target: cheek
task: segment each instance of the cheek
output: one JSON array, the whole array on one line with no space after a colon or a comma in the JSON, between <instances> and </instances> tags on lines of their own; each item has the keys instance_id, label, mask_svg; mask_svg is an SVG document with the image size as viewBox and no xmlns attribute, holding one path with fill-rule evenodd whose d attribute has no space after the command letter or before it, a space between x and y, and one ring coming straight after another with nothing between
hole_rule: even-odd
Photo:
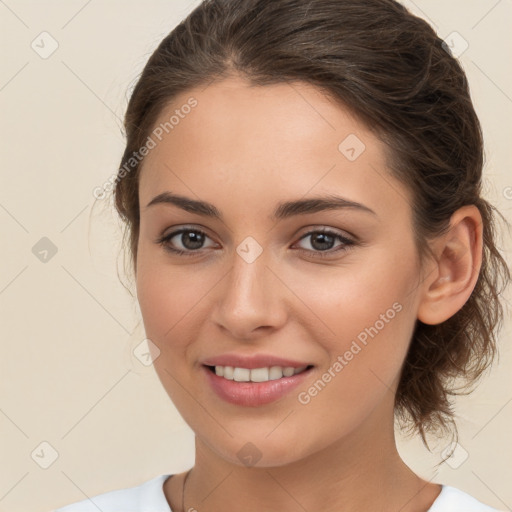
<instances>
[{"instance_id":1,"label":"cheek","mask_svg":"<svg viewBox=\"0 0 512 512\"><path fill-rule=\"evenodd\" d=\"M191 404L188 389L192 388L189 371L183 363L186 358L189 340L194 338L192 326L197 325L193 318L198 304L205 291L198 290L179 266L174 268L158 262L158 256L147 257L143 252L138 257L137 282L137 296L143 320L146 336L159 348L153 357L153 366L163 386L174 405L180 412L187 422L191 420L197 412Z\"/></svg>"},{"instance_id":2,"label":"cheek","mask_svg":"<svg viewBox=\"0 0 512 512\"><path fill-rule=\"evenodd\" d=\"M361 333L362 342L375 325L380 335L385 338L384 333L390 333L403 318L406 314L397 310L406 311L405 302L409 302L414 295L411 291L416 274L413 262L404 261L397 265L397 254L385 248L366 252L363 259L356 254L337 269L328 268L307 272L297 273L284 277L294 284L294 289L317 318L316 327L327 327L330 339L338 340L342 349L345 341L356 337Z\"/></svg>"},{"instance_id":3,"label":"cheek","mask_svg":"<svg viewBox=\"0 0 512 512\"><path fill-rule=\"evenodd\" d=\"M137 295L147 336L155 343L160 346L166 336L166 332L170 330L177 320L177 310L176 305L176 301L172 299L174 293L172 289L168 288L165 282L159 275L158 268L155 267L151 268L143 266L138 270L137 279Z\"/></svg>"},{"instance_id":4,"label":"cheek","mask_svg":"<svg viewBox=\"0 0 512 512\"><path fill-rule=\"evenodd\" d=\"M166 265L159 262L159 257L147 258L142 254L138 259L137 282L137 295L147 336L155 341L156 345L165 345L175 341L179 343L178 333L182 325L193 325L194 316L197 315L199 305L202 297L207 293L208 289L204 279L200 282L194 282L194 274L179 266Z\"/></svg>"},{"instance_id":5,"label":"cheek","mask_svg":"<svg viewBox=\"0 0 512 512\"><path fill-rule=\"evenodd\" d=\"M325 439L332 439L349 434L363 424L364 420L376 411L375 421L385 422L392 417L394 405L394 396L401 368L406 355L410 337L414 323L414 317L408 307L399 300L392 302L381 297L367 296L363 306L348 301L343 303L345 309L338 313L337 322L334 326L337 334L336 339L323 347L328 351L329 360L307 387L298 390L299 409L304 415L303 429L310 428L312 437L319 422L311 418L321 418Z\"/></svg>"},{"instance_id":6,"label":"cheek","mask_svg":"<svg viewBox=\"0 0 512 512\"><path fill-rule=\"evenodd\" d=\"M332 380L338 381L344 400L356 402L361 399L360 391L374 385L378 387L391 386L397 377L406 354L416 319L413 303L415 295L411 292L416 273L413 260L396 265L396 254L390 251L375 251L370 261L347 266L339 271L337 275L317 273L314 279L302 280L302 290L298 294L309 298L307 304L318 320L309 324L312 339L318 339L319 325L324 333L321 343L329 358L328 365L332 365L340 357L343 371L338 364L336 375L345 375Z\"/></svg>"}]
</instances>

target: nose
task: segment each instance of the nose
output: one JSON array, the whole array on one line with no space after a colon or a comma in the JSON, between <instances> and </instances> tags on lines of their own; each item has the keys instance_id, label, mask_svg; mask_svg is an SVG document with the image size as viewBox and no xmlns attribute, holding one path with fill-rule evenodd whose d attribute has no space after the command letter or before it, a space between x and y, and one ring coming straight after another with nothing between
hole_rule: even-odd
<instances>
[{"instance_id":1,"label":"nose","mask_svg":"<svg viewBox=\"0 0 512 512\"><path fill-rule=\"evenodd\" d=\"M246 341L257 338L263 335L267 336L273 331L280 328L286 322L285 292L286 286L277 278L276 273L269 265L269 258L264 250L254 261L248 260L234 252L232 267L217 288L217 293L214 298L216 304L213 316L213 320L221 329L226 331L228 336L234 339Z\"/></svg>"}]
</instances>

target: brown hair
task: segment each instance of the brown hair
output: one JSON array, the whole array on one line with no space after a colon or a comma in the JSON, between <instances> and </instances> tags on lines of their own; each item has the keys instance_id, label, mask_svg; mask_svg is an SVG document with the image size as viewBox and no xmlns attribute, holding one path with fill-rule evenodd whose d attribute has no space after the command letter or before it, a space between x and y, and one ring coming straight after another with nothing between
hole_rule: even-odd
<instances>
[{"instance_id":1,"label":"brown hair","mask_svg":"<svg viewBox=\"0 0 512 512\"><path fill-rule=\"evenodd\" d=\"M496 354L495 333L503 320L503 308L499 301L500 283L505 287L510 279L509 269L496 247L495 208L481 197L483 143L480 125L472 104L465 75L458 62L428 24L391 0L205 0L163 40L148 61L132 93L125 116L126 146L114 189L115 205L126 225L129 236L133 270L136 266L139 225L138 183L141 164L132 158L146 142L162 110L181 92L236 74L257 85L299 81L311 84L349 108L373 130L389 147L391 173L409 188L414 199L412 204L416 244L421 261L429 251L428 240L446 231L452 214L463 205L476 204L482 216L484 248L482 265L478 280L470 298L456 314L438 326L417 322L396 395L395 417L419 431L425 442L425 433L452 429L456 433L450 397L470 388L490 365ZM455 378L464 380L465 386L455 386Z\"/></svg>"}]
</instances>

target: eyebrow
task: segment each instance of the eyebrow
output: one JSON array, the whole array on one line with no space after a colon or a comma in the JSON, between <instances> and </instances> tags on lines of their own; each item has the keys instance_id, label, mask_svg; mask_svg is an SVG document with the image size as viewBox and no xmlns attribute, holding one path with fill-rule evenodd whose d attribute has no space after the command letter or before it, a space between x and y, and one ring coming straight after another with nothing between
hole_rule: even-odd
<instances>
[{"instance_id":1,"label":"eyebrow","mask_svg":"<svg viewBox=\"0 0 512 512\"><path fill-rule=\"evenodd\" d=\"M282 220L293 216L300 215L310 214L322 211L349 208L372 214L377 215L372 209L360 203L346 199L336 195L326 195L279 203L270 217L271 220ZM154 197L147 205L146 208L158 204L169 204L174 205L188 212L206 217L217 219L224 222L223 214L212 204L204 201L196 200L169 192L164 192Z\"/></svg>"}]
</instances>

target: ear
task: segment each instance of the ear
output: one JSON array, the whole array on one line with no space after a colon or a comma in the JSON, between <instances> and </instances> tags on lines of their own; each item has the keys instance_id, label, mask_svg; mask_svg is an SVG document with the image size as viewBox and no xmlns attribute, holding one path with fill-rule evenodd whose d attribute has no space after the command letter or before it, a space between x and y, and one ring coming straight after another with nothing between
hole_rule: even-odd
<instances>
[{"instance_id":1,"label":"ear","mask_svg":"<svg viewBox=\"0 0 512 512\"><path fill-rule=\"evenodd\" d=\"M469 298L476 284L481 267L483 246L482 237L482 217L476 205L467 205L457 210L451 217L449 230L433 242L433 249L437 259L432 264L422 284L421 299L418 308L418 318L422 323L434 325L441 323L449 318L459 311Z\"/></svg>"}]
</instances>

